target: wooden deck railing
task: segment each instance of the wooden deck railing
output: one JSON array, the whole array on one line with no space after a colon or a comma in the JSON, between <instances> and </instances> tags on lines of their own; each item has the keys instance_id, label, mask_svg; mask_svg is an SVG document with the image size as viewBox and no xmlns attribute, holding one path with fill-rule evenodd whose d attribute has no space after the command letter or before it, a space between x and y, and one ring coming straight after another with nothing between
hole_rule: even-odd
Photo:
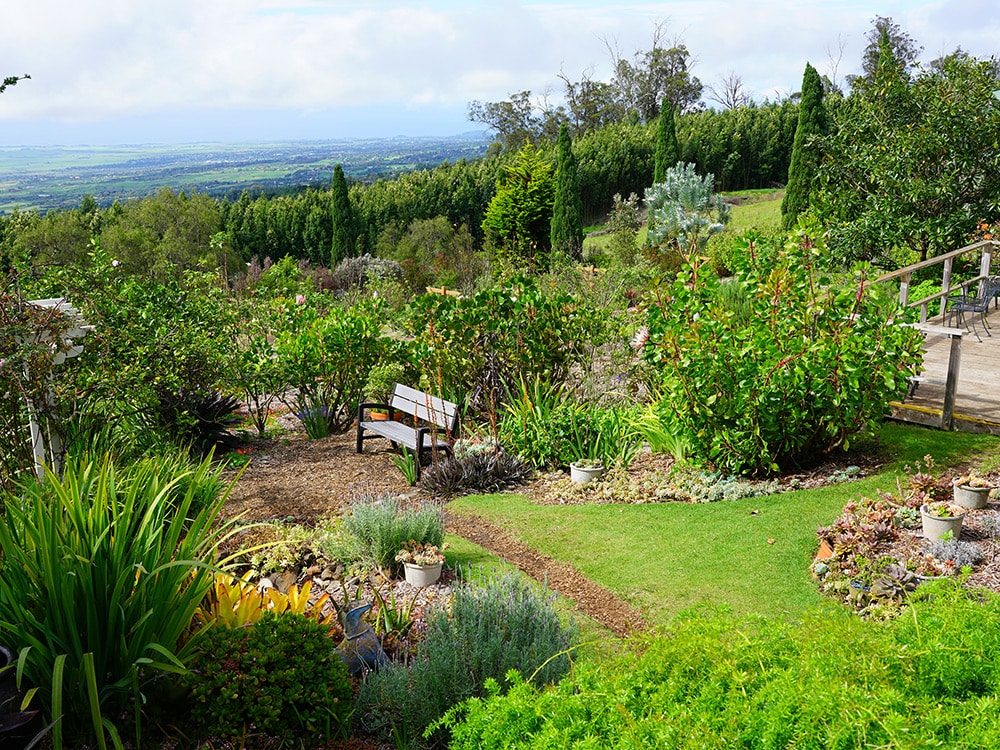
<instances>
[{"instance_id":1,"label":"wooden deck railing","mask_svg":"<svg viewBox=\"0 0 1000 750\"><path fill-rule=\"evenodd\" d=\"M994 249L1000 244L993 240L984 240L953 251L905 267L879 277L875 282L883 282L900 278L899 300L902 307L920 307L920 323L913 326L927 334L947 335L950 339L949 358L940 425L941 429L952 430L954 421L954 406L958 390L963 332L959 329L926 325L930 303L940 299L940 313L942 317L946 314L948 299L955 289L965 289L975 283L979 284L979 295L984 294L986 281L989 277ZM909 288L913 273L939 264L942 266L942 278L941 291L912 302L909 301ZM954 259L978 250L980 254L979 275L952 285L952 272ZM920 377L914 377L913 381L920 381Z\"/></svg>"},{"instance_id":2,"label":"wooden deck railing","mask_svg":"<svg viewBox=\"0 0 1000 750\"><path fill-rule=\"evenodd\" d=\"M940 299L940 315L945 315L948 298L956 288L964 290L972 284L978 282L980 295L984 290L986 281L990 274L993 251L1000 243L993 240L984 240L967 246L902 268L879 277L875 282L882 282L900 278L900 290L899 294L900 304L905 307L920 307L920 323L927 322L930 302ZM914 272L942 264L942 278L941 291L912 302L909 301L909 286ZM952 271L955 258L980 250L980 267L978 276L952 285Z\"/></svg>"}]
</instances>

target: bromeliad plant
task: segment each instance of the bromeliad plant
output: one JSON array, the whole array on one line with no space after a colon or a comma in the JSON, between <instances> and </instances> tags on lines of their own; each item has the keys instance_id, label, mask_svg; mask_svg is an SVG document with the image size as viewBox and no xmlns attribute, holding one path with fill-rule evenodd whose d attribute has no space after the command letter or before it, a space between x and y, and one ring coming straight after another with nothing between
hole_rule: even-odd
<instances>
[{"instance_id":1,"label":"bromeliad plant","mask_svg":"<svg viewBox=\"0 0 1000 750\"><path fill-rule=\"evenodd\" d=\"M0 526L0 547L4 552L0 589L0 642L19 652L24 679L36 687L47 722L62 717L52 728L53 746L60 750L65 739L96 738L98 747L106 748L108 736L120 748L121 719L132 709L138 747L142 697L162 675L182 672L194 639L185 641L191 619L212 583L211 565L231 526L217 522L227 492L217 492L209 503L199 500L201 489L221 486L210 457L182 474L175 474L173 460L144 462L133 467L117 467L110 458L67 460L62 480L49 472L44 481L28 487L21 495L6 494Z\"/></svg>"}]
</instances>

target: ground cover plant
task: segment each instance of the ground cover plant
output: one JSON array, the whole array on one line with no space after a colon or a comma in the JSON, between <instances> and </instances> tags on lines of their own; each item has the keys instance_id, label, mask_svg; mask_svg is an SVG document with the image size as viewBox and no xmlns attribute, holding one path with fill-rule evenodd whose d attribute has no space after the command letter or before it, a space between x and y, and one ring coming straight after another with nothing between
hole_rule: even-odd
<instances>
[{"instance_id":1,"label":"ground cover plant","mask_svg":"<svg viewBox=\"0 0 1000 750\"><path fill-rule=\"evenodd\" d=\"M555 688L540 690L510 673L506 689L491 681L486 698L474 698L452 710L440 725L451 729L451 748L637 747L703 748L733 745L766 748L842 747L925 748L928 744L986 748L1000 743L1000 732L994 718L997 693L999 599L994 595L971 595L958 585L946 583L912 606L910 615L877 627L841 612L810 615L799 625L773 619L740 617L700 610L678 619L664 633L639 643L609 663L583 663Z\"/></svg>"}]
</instances>

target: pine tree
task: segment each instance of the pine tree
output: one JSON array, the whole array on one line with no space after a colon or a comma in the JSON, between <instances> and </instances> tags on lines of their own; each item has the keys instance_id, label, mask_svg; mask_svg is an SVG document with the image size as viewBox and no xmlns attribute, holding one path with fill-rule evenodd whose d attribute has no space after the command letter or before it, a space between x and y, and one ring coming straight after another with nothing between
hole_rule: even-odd
<instances>
[{"instance_id":1,"label":"pine tree","mask_svg":"<svg viewBox=\"0 0 1000 750\"><path fill-rule=\"evenodd\" d=\"M582 207L575 155L573 155L571 141L566 123L562 123L559 130L557 149L557 166L555 196L551 226L551 245L553 250L564 252L573 258L579 258L582 253L583 236Z\"/></svg>"},{"instance_id":2,"label":"pine tree","mask_svg":"<svg viewBox=\"0 0 1000 750\"><path fill-rule=\"evenodd\" d=\"M669 100L664 99L662 103L658 122L655 152L654 177L654 183L660 183L665 179L666 171L676 165L680 157L675 125L674 110Z\"/></svg>"},{"instance_id":3,"label":"pine tree","mask_svg":"<svg viewBox=\"0 0 1000 750\"><path fill-rule=\"evenodd\" d=\"M816 137L829 133L829 120L824 106L822 81L817 71L808 62L804 73L798 119L790 163L785 195L781 207L783 228L788 229L795 225L798 215L809 206L809 198L819 164L819 152L814 142Z\"/></svg>"},{"instance_id":4,"label":"pine tree","mask_svg":"<svg viewBox=\"0 0 1000 750\"><path fill-rule=\"evenodd\" d=\"M353 211L350 203L347 183L341 164L336 164L332 182L332 201L333 235L331 253L331 268L335 266L346 257L355 255L355 245L357 237Z\"/></svg>"}]
</instances>

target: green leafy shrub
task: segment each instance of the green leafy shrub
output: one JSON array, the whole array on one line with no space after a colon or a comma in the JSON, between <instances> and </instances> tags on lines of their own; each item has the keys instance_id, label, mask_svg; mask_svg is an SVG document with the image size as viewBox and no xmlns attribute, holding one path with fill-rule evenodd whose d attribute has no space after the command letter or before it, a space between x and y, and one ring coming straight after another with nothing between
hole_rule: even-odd
<instances>
[{"instance_id":1,"label":"green leafy shrub","mask_svg":"<svg viewBox=\"0 0 1000 750\"><path fill-rule=\"evenodd\" d=\"M537 377L549 382L563 382L573 366L587 361L594 341L598 343L603 335L603 318L580 296L541 288L532 277L518 277L502 285L480 291L470 297L429 294L416 297L410 308L407 329L416 337L413 359L422 363L423 370L430 382L424 385L452 400L468 402L469 406L496 414L509 394L517 393L519 380L531 382Z\"/></svg>"},{"instance_id":2,"label":"green leafy shrub","mask_svg":"<svg viewBox=\"0 0 1000 750\"><path fill-rule=\"evenodd\" d=\"M736 272L736 281L752 293L740 299L740 310L720 302L720 280L704 263L689 266L649 305L648 338L641 350L648 364L660 373L665 406L659 413L671 419L671 430L684 439L694 460L731 474L771 473L797 460L848 447L855 435L870 432L882 419L891 400L902 395L920 360L920 334L893 321L896 306L889 289L872 284L864 269L858 269L849 283L839 283L822 273L823 243L800 230L793 235L779 264L762 266L751 260Z\"/></svg>"},{"instance_id":3,"label":"green leafy shrub","mask_svg":"<svg viewBox=\"0 0 1000 750\"><path fill-rule=\"evenodd\" d=\"M300 415L304 424L317 437L344 430L353 422L368 373L373 364L383 359L388 343L381 337L378 311L369 306L346 309L334 308L324 315L309 306L296 306L289 311L285 329L278 334L277 353L285 373L283 380L294 388L294 401L287 406Z\"/></svg>"},{"instance_id":4,"label":"green leafy shrub","mask_svg":"<svg viewBox=\"0 0 1000 750\"><path fill-rule=\"evenodd\" d=\"M344 516L343 530L356 540L363 557L381 569L397 570L398 566L394 558L407 542L412 540L421 544L439 546L444 542L444 514L440 505L433 503L425 503L415 506L406 506L396 497L389 495L380 496L363 492L351 501L349 513Z\"/></svg>"},{"instance_id":5,"label":"green leafy shrub","mask_svg":"<svg viewBox=\"0 0 1000 750\"><path fill-rule=\"evenodd\" d=\"M949 582L912 608L912 615L877 626L840 611L825 610L796 625L776 620L746 619L697 610L674 622L666 632L641 641L610 661L581 663L557 687L541 690L512 674L505 693L500 683L449 712L442 725L451 731L449 746L455 750L509 748L671 747L838 748L996 747L1000 737L995 711L1000 685L997 679L1000 599L969 592Z\"/></svg>"},{"instance_id":6,"label":"green leafy shrub","mask_svg":"<svg viewBox=\"0 0 1000 750\"><path fill-rule=\"evenodd\" d=\"M191 619L212 582L211 563L229 525L216 523L225 495L209 461L179 472L177 459L151 459L121 471L109 460L69 459L61 479L49 472L43 483L32 484L21 496L6 494L0 526L0 547L4 552L0 589L0 642L22 655L25 678L36 687L47 722L62 715L52 732L57 750L64 734L74 740L97 735L103 748L105 731L116 740L125 708L140 705L141 694L156 677L178 671L193 643L185 640Z\"/></svg>"},{"instance_id":7,"label":"green leafy shrub","mask_svg":"<svg viewBox=\"0 0 1000 750\"><path fill-rule=\"evenodd\" d=\"M182 683L189 691L191 730L199 737L228 737L262 733L286 738L307 736L317 740L345 737L349 726L352 688L347 669L330 636L329 628L305 616L289 613L278 615L266 611L255 625L237 628L217 627L209 629L200 639Z\"/></svg>"},{"instance_id":8,"label":"green leafy shrub","mask_svg":"<svg viewBox=\"0 0 1000 750\"><path fill-rule=\"evenodd\" d=\"M362 727L383 737L395 736L409 742L415 741L431 723L459 701L481 693L487 680L503 681L510 670L517 670L530 677L532 684L539 686L555 682L568 672L570 665L569 650L576 638L575 628L562 626L548 599L511 574L493 577L479 584L463 585L456 588L449 608L441 606L429 612L424 640L409 664L396 664L367 676L357 698L357 720ZM443 733L438 732L431 744L443 741Z\"/></svg>"},{"instance_id":9,"label":"green leafy shrub","mask_svg":"<svg viewBox=\"0 0 1000 750\"><path fill-rule=\"evenodd\" d=\"M564 466L581 459L600 459L608 465L628 466L640 447L640 432L635 423L634 410L621 406L601 407L588 402L578 402L567 387L560 385L547 385L537 378L531 386L521 383L519 395L507 404L497 428L501 443L536 468Z\"/></svg>"}]
</instances>

